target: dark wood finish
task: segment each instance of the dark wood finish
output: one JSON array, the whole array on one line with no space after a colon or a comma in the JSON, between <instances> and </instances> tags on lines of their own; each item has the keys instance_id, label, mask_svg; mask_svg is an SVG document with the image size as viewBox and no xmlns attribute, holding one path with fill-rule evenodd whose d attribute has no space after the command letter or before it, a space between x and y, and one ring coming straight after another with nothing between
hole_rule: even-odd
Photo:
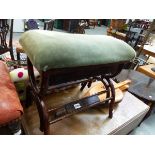
<instances>
[{"instance_id":1,"label":"dark wood finish","mask_svg":"<svg viewBox=\"0 0 155 155\"><path fill-rule=\"evenodd\" d=\"M56 20L51 20L53 19L46 21L44 21L44 30L51 30L52 32L54 25L54 21Z\"/></svg>"},{"instance_id":2,"label":"dark wood finish","mask_svg":"<svg viewBox=\"0 0 155 155\"><path fill-rule=\"evenodd\" d=\"M73 115L82 111L85 111L90 108L94 106L100 105L104 103L109 103L109 118L112 118L113 105L115 100L115 92L113 84L110 79L111 78L115 76L119 73L126 62L121 62L116 64L109 64L92 66L78 67L72 68L52 69L45 72L46 71L42 71L40 72L41 78L41 84L42 85L38 86L35 80L32 62L27 58L28 69L29 79L29 89L32 90L32 95L37 106L38 111L40 119L40 130L44 132L44 134L49 134L49 125L65 118ZM82 90L87 85L91 85L92 81L93 81L96 80L100 81L104 84L106 89L107 97L103 103L99 102L97 94L92 96L75 101L66 104L62 106L56 107L47 107L46 103L42 99L50 92L54 92L54 90L62 88L62 87L71 86L78 83L82 83L82 85L81 92ZM26 100L30 102L30 98ZM78 106L78 108L77 109L74 107ZM27 97L31 97L28 94ZM28 90L27 93L29 93ZM99 92L102 93L104 92Z\"/></svg>"},{"instance_id":3,"label":"dark wood finish","mask_svg":"<svg viewBox=\"0 0 155 155\"><path fill-rule=\"evenodd\" d=\"M69 19L65 19L64 21L63 19L63 30L73 33L84 34L85 32L85 28L84 30L85 26L84 25L80 25L78 24L80 21L80 19L76 20Z\"/></svg>"},{"instance_id":4,"label":"dark wood finish","mask_svg":"<svg viewBox=\"0 0 155 155\"><path fill-rule=\"evenodd\" d=\"M68 19L64 19L63 22L63 30L68 31L69 31L69 24L70 20Z\"/></svg>"},{"instance_id":5,"label":"dark wood finish","mask_svg":"<svg viewBox=\"0 0 155 155\"><path fill-rule=\"evenodd\" d=\"M151 69L155 67L155 64L151 64L149 65L140 66L137 68L137 72L138 71L154 79L155 79L155 72Z\"/></svg>"},{"instance_id":6,"label":"dark wood finish","mask_svg":"<svg viewBox=\"0 0 155 155\"><path fill-rule=\"evenodd\" d=\"M11 19L11 24L9 28L8 21L7 19L0 19L0 54L2 54L9 51L11 56L11 59L14 60L13 49L12 43L13 35L13 19ZM10 31L9 42L9 44L7 44L7 38L6 38L9 31Z\"/></svg>"},{"instance_id":7,"label":"dark wood finish","mask_svg":"<svg viewBox=\"0 0 155 155\"><path fill-rule=\"evenodd\" d=\"M109 118L112 118L113 116L113 111L112 113L113 109L113 108L115 100L115 89L113 84L111 80L112 79L107 78L107 82L109 83L109 86L111 90L111 94L112 98L110 103L109 106Z\"/></svg>"},{"instance_id":8,"label":"dark wood finish","mask_svg":"<svg viewBox=\"0 0 155 155\"><path fill-rule=\"evenodd\" d=\"M138 50L137 58L138 57L139 57L143 49L143 48L149 37L151 32L154 30L155 24L155 18L150 25L150 26L141 44Z\"/></svg>"},{"instance_id":9,"label":"dark wood finish","mask_svg":"<svg viewBox=\"0 0 155 155\"><path fill-rule=\"evenodd\" d=\"M98 23L96 19L89 19L89 27L92 26L94 30L95 27L95 25L96 27ZM101 22L101 21L100 20L100 22Z\"/></svg>"}]
</instances>

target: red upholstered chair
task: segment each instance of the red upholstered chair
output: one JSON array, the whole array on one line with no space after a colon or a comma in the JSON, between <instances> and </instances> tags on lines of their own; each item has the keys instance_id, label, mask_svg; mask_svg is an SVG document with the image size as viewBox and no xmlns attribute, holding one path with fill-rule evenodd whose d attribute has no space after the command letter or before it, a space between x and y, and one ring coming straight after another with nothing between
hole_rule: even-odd
<instances>
[{"instance_id":1,"label":"red upholstered chair","mask_svg":"<svg viewBox=\"0 0 155 155\"><path fill-rule=\"evenodd\" d=\"M1 61L0 62L0 126L1 128L5 126L13 126L14 122L15 123L19 125L18 123L20 123L21 116L23 113L23 109L22 107L16 91L16 89L14 85L11 80L9 73L9 72L6 65ZM13 133L17 132L17 127L14 128L13 127L11 132ZM0 129L0 133L1 135L1 131Z\"/></svg>"}]
</instances>

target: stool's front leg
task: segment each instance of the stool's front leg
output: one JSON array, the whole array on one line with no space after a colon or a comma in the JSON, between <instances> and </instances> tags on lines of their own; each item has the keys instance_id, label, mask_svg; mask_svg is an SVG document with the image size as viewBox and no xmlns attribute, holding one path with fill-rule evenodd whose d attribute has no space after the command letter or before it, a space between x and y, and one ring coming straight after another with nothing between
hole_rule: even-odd
<instances>
[{"instance_id":1,"label":"stool's front leg","mask_svg":"<svg viewBox=\"0 0 155 155\"><path fill-rule=\"evenodd\" d=\"M30 58L27 58L28 68L29 79L32 92L33 97L36 103L38 112L39 113L40 123L40 130L44 132L44 134L49 134L49 116L47 108L45 104L42 99L45 93L44 90L45 90L45 86L47 86L48 79L47 81L46 77L43 77L41 78L45 80L42 80L42 82L40 92L36 84L35 79L34 73L33 66L30 60L28 59ZM44 83L45 83L47 84L43 86ZM26 99L28 100L31 98Z\"/></svg>"}]
</instances>

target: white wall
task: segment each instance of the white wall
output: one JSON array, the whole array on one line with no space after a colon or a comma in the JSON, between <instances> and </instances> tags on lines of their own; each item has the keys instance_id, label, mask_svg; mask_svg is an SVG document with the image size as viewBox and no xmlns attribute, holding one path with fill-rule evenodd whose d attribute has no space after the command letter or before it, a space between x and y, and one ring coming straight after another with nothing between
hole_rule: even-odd
<instances>
[{"instance_id":1,"label":"white wall","mask_svg":"<svg viewBox=\"0 0 155 155\"><path fill-rule=\"evenodd\" d=\"M24 32L24 24L25 20L23 19L14 19L13 32Z\"/></svg>"}]
</instances>

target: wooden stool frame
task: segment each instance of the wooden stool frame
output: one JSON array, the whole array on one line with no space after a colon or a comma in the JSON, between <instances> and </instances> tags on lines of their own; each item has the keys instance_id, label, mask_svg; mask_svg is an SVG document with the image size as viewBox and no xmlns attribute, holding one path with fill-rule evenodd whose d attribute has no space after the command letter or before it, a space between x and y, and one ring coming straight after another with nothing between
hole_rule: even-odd
<instances>
[{"instance_id":1,"label":"wooden stool frame","mask_svg":"<svg viewBox=\"0 0 155 155\"><path fill-rule=\"evenodd\" d=\"M113 118L113 107L115 100L115 90L112 82L110 78L111 78L117 75L121 71L123 67L126 62L121 62L119 63L93 66L79 67L71 68L53 69L49 70L45 72L45 71L40 72L41 78L41 84L39 87L36 83L33 68L33 66L29 58L27 58L28 70L29 78L29 82L26 93L27 98L26 99L26 100L29 105L32 101L33 96L34 101L36 104L39 115L40 121L40 130L45 134L49 134L50 128L49 129L50 124L52 124L65 118L80 112L85 111L90 108L96 106L103 106L103 103L108 103L109 105L109 118ZM83 90L86 85L91 86L91 83L95 80L100 81L104 84L105 88L103 91L93 95L92 96L83 98L78 100L79 101L74 101L58 107L55 107L47 108L46 104L43 100L43 98L46 94L50 93L56 89L58 89L75 84L80 84L81 82L81 91ZM106 93L106 99L101 103L97 95L101 95L102 93ZM75 105L78 104L78 107L80 102L80 108L74 109ZM52 85L49 86L49 79L52 78ZM32 97L29 95L32 94Z\"/></svg>"}]
</instances>

